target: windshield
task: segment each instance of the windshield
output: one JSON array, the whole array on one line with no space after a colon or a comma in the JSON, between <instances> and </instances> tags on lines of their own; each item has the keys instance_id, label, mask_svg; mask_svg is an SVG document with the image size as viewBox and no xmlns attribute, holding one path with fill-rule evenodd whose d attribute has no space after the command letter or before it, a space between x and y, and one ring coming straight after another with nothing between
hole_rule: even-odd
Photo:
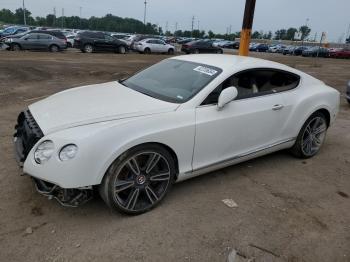
<instances>
[{"instance_id":1,"label":"windshield","mask_svg":"<svg viewBox=\"0 0 350 262\"><path fill-rule=\"evenodd\" d=\"M140 72L124 81L120 82L124 85L132 89L155 98L169 102L180 103L186 102L194 96L210 82L220 74L222 70L216 67L190 62L173 59L169 59L156 64Z\"/></svg>"}]
</instances>

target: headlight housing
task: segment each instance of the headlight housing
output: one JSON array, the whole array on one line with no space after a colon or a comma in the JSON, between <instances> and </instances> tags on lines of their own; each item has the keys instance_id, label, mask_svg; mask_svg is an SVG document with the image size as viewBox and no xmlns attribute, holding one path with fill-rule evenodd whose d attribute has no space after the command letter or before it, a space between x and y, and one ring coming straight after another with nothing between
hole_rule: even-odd
<instances>
[{"instance_id":1,"label":"headlight housing","mask_svg":"<svg viewBox=\"0 0 350 262\"><path fill-rule=\"evenodd\" d=\"M59 159L62 161L67 161L73 159L76 155L78 151L78 149L77 145L73 144L69 144L65 146L60 150L59 157Z\"/></svg>"},{"instance_id":2,"label":"headlight housing","mask_svg":"<svg viewBox=\"0 0 350 262\"><path fill-rule=\"evenodd\" d=\"M36 163L41 164L45 163L46 162L50 159L54 152L54 144L51 140L47 140L42 142L37 146L37 147L34 153L34 158Z\"/></svg>"}]
</instances>

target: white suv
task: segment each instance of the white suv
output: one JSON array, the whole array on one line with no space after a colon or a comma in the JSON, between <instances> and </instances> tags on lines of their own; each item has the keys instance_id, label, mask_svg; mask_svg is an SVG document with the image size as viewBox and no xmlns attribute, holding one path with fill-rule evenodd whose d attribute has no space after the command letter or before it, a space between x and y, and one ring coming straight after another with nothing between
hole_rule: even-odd
<instances>
[{"instance_id":1,"label":"white suv","mask_svg":"<svg viewBox=\"0 0 350 262\"><path fill-rule=\"evenodd\" d=\"M159 39L155 39L147 38L149 39L144 39L134 44L134 48L141 53L149 54L152 53L163 53L174 54L175 48L173 45L168 44L163 41Z\"/></svg>"}]
</instances>

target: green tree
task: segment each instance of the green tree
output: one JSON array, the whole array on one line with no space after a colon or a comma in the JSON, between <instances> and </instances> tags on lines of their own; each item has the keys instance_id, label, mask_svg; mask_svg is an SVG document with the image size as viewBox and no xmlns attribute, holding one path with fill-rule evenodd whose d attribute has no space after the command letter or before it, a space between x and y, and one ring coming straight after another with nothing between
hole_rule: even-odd
<instances>
[{"instance_id":1,"label":"green tree","mask_svg":"<svg viewBox=\"0 0 350 262\"><path fill-rule=\"evenodd\" d=\"M1 9L0 12L0 21L2 21L8 23L15 23L15 16L13 12L11 10L7 9Z\"/></svg>"},{"instance_id":2,"label":"green tree","mask_svg":"<svg viewBox=\"0 0 350 262\"><path fill-rule=\"evenodd\" d=\"M311 31L311 27L310 29L308 26L304 25L305 26L301 26L299 29L299 30L301 33L301 40L305 40L309 35Z\"/></svg>"},{"instance_id":3,"label":"green tree","mask_svg":"<svg viewBox=\"0 0 350 262\"><path fill-rule=\"evenodd\" d=\"M208 32L208 36L210 39L215 37L215 35L212 30L209 30Z\"/></svg>"},{"instance_id":4,"label":"green tree","mask_svg":"<svg viewBox=\"0 0 350 262\"><path fill-rule=\"evenodd\" d=\"M286 33L286 40L294 40L294 36L295 34L298 30L295 28L291 27L290 29L289 27Z\"/></svg>"},{"instance_id":5,"label":"green tree","mask_svg":"<svg viewBox=\"0 0 350 262\"><path fill-rule=\"evenodd\" d=\"M286 39L286 35L287 31L286 29L280 29L276 31L275 34L275 39L277 40L281 40L282 38L282 40Z\"/></svg>"},{"instance_id":6,"label":"green tree","mask_svg":"<svg viewBox=\"0 0 350 262\"><path fill-rule=\"evenodd\" d=\"M254 31L251 37L253 39L258 39L262 38L261 33L257 31Z\"/></svg>"},{"instance_id":7,"label":"green tree","mask_svg":"<svg viewBox=\"0 0 350 262\"><path fill-rule=\"evenodd\" d=\"M24 24L24 13L22 8L19 8L15 10L15 12L14 17L15 15L14 23L19 24ZM25 9L26 19L26 23L30 25L31 25L35 24L35 20L31 16L31 12L29 10Z\"/></svg>"}]
</instances>

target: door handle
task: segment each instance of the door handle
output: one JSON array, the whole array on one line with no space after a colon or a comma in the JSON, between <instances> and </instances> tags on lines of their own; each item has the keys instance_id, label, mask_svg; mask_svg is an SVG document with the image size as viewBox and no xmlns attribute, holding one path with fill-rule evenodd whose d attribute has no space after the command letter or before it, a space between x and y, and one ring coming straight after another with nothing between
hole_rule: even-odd
<instances>
[{"instance_id":1,"label":"door handle","mask_svg":"<svg viewBox=\"0 0 350 262\"><path fill-rule=\"evenodd\" d=\"M272 109L272 110L277 111L277 110L281 110L284 106L280 104L277 104L273 106Z\"/></svg>"}]
</instances>

